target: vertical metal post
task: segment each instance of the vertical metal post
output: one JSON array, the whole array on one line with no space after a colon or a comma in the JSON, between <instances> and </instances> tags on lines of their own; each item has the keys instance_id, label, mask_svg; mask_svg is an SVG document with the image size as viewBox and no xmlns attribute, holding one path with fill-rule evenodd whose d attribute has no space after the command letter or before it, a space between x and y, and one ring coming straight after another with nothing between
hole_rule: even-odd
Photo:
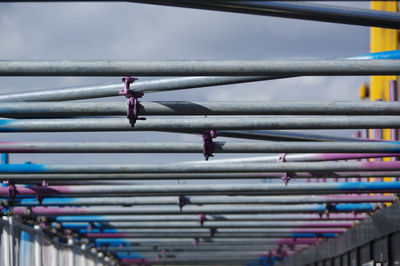
<instances>
[{"instance_id":1,"label":"vertical metal post","mask_svg":"<svg viewBox=\"0 0 400 266\"><path fill-rule=\"evenodd\" d=\"M97 266L105 266L104 263L104 259L103 261L104 256L103 252L98 252L97 255L98 259L97 264Z\"/></svg>"},{"instance_id":2,"label":"vertical metal post","mask_svg":"<svg viewBox=\"0 0 400 266\"><path fill-rule=\"evenodd\" d=\"M30 261L31 257L32 259L31 248L31 235L28 233L24 231L21 231L21 240L19 256L20 260L20 265L29 265ZM56 265L58 264L53 264Z\"/></svg>"},{"instance_id":3,"label":"vertical metal post","mask_svg":"<svg viewBox=\"0 0 400 266\"><path fill-rule=\"evenodd\" d=\"M74 258L73 243L73 238L71 237L72 238L68 238L68 242L67 243L69 247L67 251L67 260L68 266L74 266L75 262Z\"/></svg>"},{"instance_id":4,"label":"vertical metal post","mask_svg":"<svg viewBox=\"0 0 400 266\"><path fill-rule=\"evenodd\" d=\"M10 257L9 234L9 226L5 224L2 228L3 231L1 237L2 235L2 239L1 241L2 245L2 249L3 259L2 257L3 265L6 266L12 266L11 263ZM9 217L5 216L3 216L2 219L8 224L9 224Z\"/></svg>"},{"instance_id":5,"label":"vertical metal post","mask_svg":"<svg viewBox=\"0 0 400 266\"><path fill-rule=\"evenodd\" d=\"M59 265L59 249L58 245L54 245L54 251L51 257L51 265ZM59 238L57 237L56 236L53 240L57 243L59 243Z\"/></svg>"},{"instance_id":6,"label":"vertical metal post","mask_svg":"<svg viewBox=\"0 0 400 266\"><path fill-rule=\"evenodd\" d=\"M91 255L90 258L90 262L89 266L96 266L97 264L97 250L95 248L91 248L90 251Z\"/></svg>"},{"instance_id":7,"label":"vertical metal post","mask_svg":"<svg viewBox=\"0 0 400 266\"><path fill-rule=\"evenodd\" d=\"M15 232L13 224L14 222L14 218L15 217L11 216L9 218L9 237L8 242L9 240L10 258L10 264L13 266L15 265L15 234L14 234Z\"/></svg>"},{"instance_id":8,"label":"vertical metal post","mask_svg":"<svg viewBox=\"0 0 400 266\"><path fill-rule=\"evenodd\" d=\"M82 244L81 246L81 250L83 251L80 255L80 259L79 266L87 266L87 259L85 254L86 248L86 244Z\"/></svg>"},{"instance_id":9,"label":"vertical metal post","mask_svg":"<svg viewBox=\"0 0 400 266\"><path fill-rule=\"evenodd\" d=\"M35 259L34 257L35 266L42 266L42 241L40 233L39 235L40 230L41 232L40 225L35 225L34 228L37 232L35 235L34 249Z\"/></svg>"}]
</instances>

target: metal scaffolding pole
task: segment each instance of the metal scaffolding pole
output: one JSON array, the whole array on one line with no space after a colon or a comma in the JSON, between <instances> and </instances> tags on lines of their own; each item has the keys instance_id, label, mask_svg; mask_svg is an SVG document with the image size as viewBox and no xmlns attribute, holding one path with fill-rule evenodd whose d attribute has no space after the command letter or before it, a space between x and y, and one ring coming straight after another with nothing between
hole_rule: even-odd
<instances>
[{"instance_id":1,"label":"metal scaffolding pole","mask_svg":"<svg viewBox=\"0 0 400 266\"><path fill-rule=\"evenodd\" d=\"M224 221L184 222L167 222L114 222L97 223L93 226L87 222L69 222L61 224L62 228L75 229L86 229L92 226L92 229L97 229L101 230L106 228L125 229L142 229L151 228L155 229L162 228L168 229L193 228L231 228L229 229L238 228L348 228L353 226L353 222L333 221L317 221L313 222L295 221L272 221L266 222L254 221L250 222L244 221L234 221L228 222ZM53 227L58 226L58 223L54 223Z\"/></svg>"},{"instance_id":2,"label":"metal scaffolding pole","mask_svg":"<svg viewBox=\"0 0 400 266\"><path fill-rule=\"evenodd\" d=\"M220 204L300 204L323 203L368 203L393 202L398 200L395 195L336 195L290 196L286 195L284 196L203 196L155 197L106 197L108 198L100 197L66 198L48 198L42 199L40 203L36 198L17 198L13 200L12 205L15 206L78 206L111 205L182 205L180 206L193 205ZM8 203L8 199L0 199L0 203L4 205Z\"/></svg>"},{"instance_id":3,"label":"metal scaffolding pole","mask_svg":"<svg viewBox=\"0 0 400 266\"><path fill-rule=\"evenodd\" d=\"M233 237L238 238L288 238L292 237L317 238L329 238L336 237L336 234L339 234L345 232L345 230L339 230L332 232L327 232L325 233L319 230L315 230L316 232L307 232L303 233L297 232L280 232L258 233L251 233L247 232L243 233L224 233L216 234L212 237L219 238L229 238ZM81 237L86 238L172 238L197 238L210 237L210 232L198 233L178 233L173 233L88 233L84 233L80 234Z\"/></svg>"},{"instance_id":4,"label":"metal scaffolding pole","mask_svg":"<svg viewBox=\"0 0 400 266\"><path fill-rule=\"evenodd\" d=\"M334 60L263 60L257 61L109 61L21 61L16 61L6 60L0 61L0 76L272 76L276 75L281 76L322 76L363 75L400 75L400 60L395 59L391 60L379 59L370 60L338 59Z\"/></svg>"},{"instance_id":5,"label":"metal scaffolding pole","mask_svg":"<svg viewBox=\"0 0 400 266\"><path fill-rule=\"evenodd\" d=\"M194 244L194 238L162 238L158 240L158 242L153 239L139 238L131 238L121 239L123 238L105 239L100 238L94 240L96 246L102 246L105 244L111 246L119 246L122 244L134 246L154 246L158 244L162 245L177 246L185 245L196 246L209 246L232 245L238 246L239 245L255 244L264 245L268 244L289 245L310 245L314 244L320 240L317 238L308 237L304 238L300 236L296 238L288 237L290 238L271 238L259 239L255 238L251 239L235 238L222 238L224 239L207 237L197 239Z\"/></svg>"},{"instance_id":6,"label":"metal scaffolding pole","mask_svg":"<svg viewBox=\"0 0 400 266\"><path fill-rule=\"evenodd\" d=\"M35 102L62 101L86 99L119 96L119 91L123 89L124 85L121 83L116 84L84 86L34 91L0 95L0 102ZM149 80L139 80L130 85L130 88L135 91L148 93L177 90L197 88L233 84L259 81L276 79L282 77L266 77L254 76L252 77L172 77Z\"/></svg>"},{"instance_id":7,"label":"metal scaffolding pole","mask_svg":"<svg viewBox=\"0 0 400 266\"><path fill-rule=\"evenodd\" d=\"M400 118L397 116L322 116L317 117L303 116L295 117L246 117L246 119L238 117L216 118L212 117L204 118L170 118L166 119L156 118L148 118L146 121L138 120L133 128L126 118L107 118L51 119L4 119L0 120L0 132L69 132L114 131L173 131L175 132L191 130L207 130L212 129L216 130L245 129L250 129L254 130L263 129L339 129L386 128L400 128Z\"/></svg>"},{"instance_id":8,"label":"metal scaffolding pole","mask_svg":"<svg viewBox=\"0 0 400 266\"><path fill-rule=\"evenodd\" d=\"M133 234L146 234L151 235L160 233L179 234L207 234L207 237L214 237L209 235L211 230L208 228L154 228L146 229L140 228L142 229L133 228L135 229L127 228L103 228L99 229L95 228L89 229L81 229L77 230L78 233L83 234L97 233L114 234L124 233ZM229 237L235 237L236 234L255 233L261 233L259 234L268 233L342 233L347 230L344 228L321 228L315 227L317 228L215 228L214 232L215 236L233 234Z\"/></svg>"},{"instance_id":9,"label":"metal scaffolding pole","mask_svg":"<svg viewBox=\"0 0 400 266\"><path fill-rule=\"evenodd\" d=\"M182 115L284 115L400 115L400 105L396 102L231 102L227 101L219 102L184 102L164 101L162 102L140 102L139 107L139 115L145 115L149 116L154 115L158 116L163 115L173 116ZM105 116L126 115L126 105L119 102L70 103L52 102L28 102L23 104L9 103L0 103L0 117L34 117L91 116Z\"/></svg>"},{"instance_id":10,"label":"metal scaffolding pole","mask_svg":"<svg viewBox=\"0 0 400 266\"><path fill-rule=\"evenodd\" d=\"M205 215L204 221L327 221L325 220L334 221L352 221L363 220L368 216L364 213L330 213L328 218L327 214L295 214L297 215L289 214L253 214L249 215L243 214L240 215L230 214ZM53 218L57 222L132 222L169 222L173 221L190 222L200 222L200 215L188 215L184 214L174 215L158 215L154 214L144 215L109 215L89 215L83 216L79 215L71 216L57 216Z\"/></svg>"},{"instance_id":11,"label":"metal scaffolding pole","mask_svg":"<svg viewBox=\"0 0 400 266\"><path fill-rule=\"evenodd\" d=\"M289 18L339 23L368 26L391 28L400 28L396 24L400 23L400 19L398 14L394 12L389 12L355 8L326 5L322 5L306 3L301 3L286 1L281 2L275 1L195 1L175 0L171 1L149 0L134 0L130 2L134 2L161 5L184 7L211 10L239 13Z\"/></svg>"},{"instance_id":12,"label":"metal scaffolding pole","mask_svg":"<svg viewBox=\"0 0 400 266\"><path fill-rule=\"evenodd\" d=\"M8 174L1 178L4 180L11 180L17 183L21 183L34 182L38 184L38 181L42 182L44 178L48 182L59 182L64 179L64 185L66 181L81 180L89 180L93 181L104 180L114 180L115 184L119 183L120 180L173 180L180 179L184 180L203 179L231 179L281 179L282 175L281 173L273 173L263 172L257 173L246 172L242 173L193 173L184 174L180 173L174 174L101 174L50 174L46 173L40 174ZM296 179L319 178L346 178L377 177L400 177L400 171L383 171L381 172L337 172L333 173L331 172L323 173L319 172L309 173L296 173ZM65 185L71 185L74 183L68 183Z\"/></svg>"},{"instance_id":13,"label":"metal scaffolding pole","mask_svg":"<svg viewBox=\"0 0 400 266\"><path fill-rule=\"evenodd\" d=\"M365 141L376 142L383 142L383 140L379 140L362 138L355 138L334 136L322 135L289 131L269 130L271 131L263 130L264 131L256 130L218 130L218 136L225 137L245 139L261 140L276 141L319 141L332 142L339 141L346 142L350 141L355 142ZM192 132L186 131L177 131L180 133L190 133ZM198 131L197 134L202 133Z\"/></svg>"},{"instance_id":14,"label":"metal scaffolding pole","mask_svg":"<svg viewBox=\"0 0 400 266\"><path fill-rule=\"evenodd\" d=\"M204 144L200 142L25 142L0 142L0 152L9 153L202 153L204 148ZM398 156L400 151L400 142L321 142L237 142L215 141L213 144L213 153L354 153L385 153L382 157ZM327 155L320 155L323 159Z\"/></svg>"},{"instance_id":15,"label":"metal scaffolding pole","mask_svg":"<svg viewBox=\"0 0 400 266\"><path fill-rule=\"evenodd\" d=\"M246 250L251 251L257 251L261 253L266 251L269 249L278 249L280 246L284 248L285 245L273 244L246 244L244 245L216 245L212 244L208 245L207 244L195 246L191 245L184 245L170 246L161 244L156 246L142 246L130 245L119 247L109 246L111 247L105 247L104 250L110 252L125 252L129 251L133 252L150 251L161 252L165 251L168 255L169 252L202 251L242 251ZM293 250L300 250L309 246L306 244L302 244L293 246Z\"/></svg>"},{"instance_id":16,"label":"metal scaffolding pole","mask_svg":"<svg viewBox=\"0 0 400 266\"><path fill-rule=\"evenodd\" d=\"M284 213L309 213L342 212L350 212L354 211L361 212L370 212L375 209L374 205L366 203L361 204L338 204L334 206L327 206L323 204L295 205L257 205L253 206L245 205L216 205L194 206L187 206L181 209L179 206L155 206L151 207L147 206L121 207L112 206L90 207L15 207L12 212L17 215L40 215L47 216L62 215L66 216L75 215L121 215L144 214L152 215L157 214L229 214Z\"/></svg>"},{"instance_id":17,"label":"metal scaffolding pole","mask_svg":"<svg viewBox=\"0 0 400 266\"><path fill-rule=\"evenodd\" d=\"M82 174L135 173L234 173L269 172L273 173L280 172L306 172L310 173L337 172L353 172L368 171L372 172L389 171L400 171L400 162L396 161L386 162L360 162L297 162L251 163L242 163L238 164L232 163L221 163L217 164L205 162L199 163L181 163L159 164L110 164L106 165L102 164L74 164L70 165L30 164L0 164L0 173L5 174L68 174ZM33 188L25 187L27 188L19 187L16 189L22 193L29 192ZM68 186L61 186L52 188L61 190L62 192L64 188L72 188ZM147 186L125 186L139 189L143 189ZM86 190L83 187L76 186L74 188ZM108 186L93 186L91 187L104 188ZM0 191L6 190L9 188L0 187ZM189 188L185 185L180 185L181 188ZM364 183L354 183L360 185L364 185ZM41 188L46 192L46 187ZM398 183L392 182L393 186ZM296 184L300 186L306 184ZM328 186L333 184L323 184Z\"/></svg>"}]
</instances>

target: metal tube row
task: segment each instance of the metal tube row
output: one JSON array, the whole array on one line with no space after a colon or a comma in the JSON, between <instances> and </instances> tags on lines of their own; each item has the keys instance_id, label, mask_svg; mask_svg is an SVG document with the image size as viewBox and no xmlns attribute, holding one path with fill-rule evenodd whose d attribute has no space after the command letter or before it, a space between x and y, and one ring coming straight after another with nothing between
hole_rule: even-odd
<instances>
[{"instance_id":1,"label":"metal tube row","mask_svg":"<svg viewBox=\"0 0 400 266\"><path fill-rule=\"evenodd\" d=\"M346 8L337 6L313 4L307 3L298 3L294 1L290 2L264 1L194 1L176 0L170 1L148 0L134 0L133 2L162 5L185 7L191 8L229 12L251 14L269 16L274 16L287 18L311 20L327 22L341 23L354 25L373 26L377 27L400 28L397 24L400 19L398 13L346 7Z\"/></svg>"},{"instance_id":2,"label":"metal tube row","mask_svg":"<svg viewBox=\"0 0 400 266\"><path fill-rule=\"evenodd\" d=\"M327 221L325 220L334 221L352 221L363 220L368 216L364 213L332 213L328 215L326 214L299 214L294 215L292 214L278 214L240 214L242 215L228 214L205 215L204 220L207 221ZM155 214L145 215L109 215L69 215L53 217L56 222L169 222L174 221L189 222L200 222L200 215L194 215L181 214L177 215L159 215Z\"/></svg>"},{"instance_id":3,"label":"metal tube row","mask_svg":"<svg viewBox=\"0 0 400 266\"><path fill-rule=\"evenodd\" d=\"M0 142L0 152L11 153L202 153L204 147L202 142L26 142ZM215 141L213 144L213 153L352 153L387 153L381 157L398 156L400 151L400 142L336 142L332 143L320 142L286 142L227 142ZM321 154L320 158L326 158L328 155Z\"/></svg>"},{"instance_id":4,"label":"metal tube row","mask_svg":"<svg viewBox=\"0 0 400 266\"><path fill-rule=\"evenodd\" d=\"M64 185L72 185L64 182L75 180L88 180L92 181L103 180L118 180L113 184L118 184L119 181L124 180L173 180L180 179L184 180L207 179L213 179L217 180L222 179L280 179L283 175L280 173L275 173L261 172L257 173L247 172L241 173L194 173L156 174L86 174L50 174L46 173L38 174L8 174L1 178L4 180L10 180L16 183L31 183L33 182L39 185L44 180L51 182L55 182L59 186L58 182L63 182ZM381 172L329 172L300 173L296 173L296 179L300 179L315 178L319 179L324 178L341 178L345 179L350 178L375 177L400 177L400 171L383 171Z\"/></svg>"},{"instance_id":5,"label":"metal tube row","mask_svg":"<svg viewBox=\"0 0 400 266\"><path fill-rule=\"evenodd\" d=\"M323 203L368 203L393 202L398 200L395 195L336 195L290 196L287 195L283 196L200 196L162 197L164 196L154 197L106 197L108 198L100 197L66 198L45 198L40 202L35 198L17 198L13 200L12 205L15 206L79 206L112 205L183 205L181 206L192 205L223 204L300 204ZM6 205L9 201L6 199L0 199L0 204Z\"/></svg>"},{"instance_id":6,"label":"metal tube row","mask_svg":"<svg viewBox=\"0 0 400 266\"><path fill-rule=\"evenodd\" d=\"M295 221L267 221L263 222L247 221L204 221L202 224L200 221L196 222L164 222L108 222L92 224L87 222L70 222L60 224L63 228L76 229L86 229L90 227L101 230L105 228L134 229L163 228L167 229L192 228L269 228L348 228L353 226L353 222L333 221L317 221L313 222ZM54 222L53 227L56 227L58 224Z\"/></svg>"},{"instance_id":7,"label":"metal tube row","mask_svg":"<svg viewBox=\"0 0 400 266\"><path fill-rule=\"evenodd\" d=\"M166 119L156 118L149 118L146 120L138 120L133 128L126 118L107 118L51 119L4 119L0 120L0 132L70 132L103 131L170 131L179 132L215 129L214 130L238 130L281 129L344 129L381 128L400 128L400 118L397 116L329 116L322 117L299 116L295 117L250 117L242 118L238 117L216 118L212 117L204 118L170 118Z\"/></svg>"},{"instance_id":8,"label":"metal tube row","mask_svg":"<svg viewBox=\"0 0 400 266\"><path fill-rule=\"evenodd\" d=\"M373 204L363 203L361 204L339 204L332 206L328 206L320 204L286 205L256 205L252 206L246 205L224 205L186 206L182 209L178 206L151 206L153 207L145 206L123 207L110 206L80 207L14 207L11 213L18 215L39 215L48 216L61 215L65 216L76 215L121 215L144 214L150 215L154 214L237 214L290 213L310 213L341 212L369 212L374 211L375 207Z\"/></svg>"},{"instance_id":9,"label":"metal tube row","mask_svg":"<svg viewBox=\"0 0 400 266\"><path fill-rule=\"evenodd\" d=\"M287 162L247 163L242 163L238 164L232 163L207 163L209 162L193 163L147 164L132 164L128 165L124 164L89 164L56 165L42 164L0 164L0 173L7 174L45 174L84 174L133 173L214 173L226 173L277 172L309 172L313 173L318 172L353 172L368 171L372 172L389 171L400 171L400 162L396 161L386 162L360 162ZM17 188L22 191L29 188L22 188ZM335 184L325 184L329 186ZM145 186L135 186L139 188ZM182 188L187 185L181 185ZM105 186L96 186L100 188ZM298 184L299 186L305 184ZM62 187L57 188L62 189Z\"/></svg>"},{"instance_id":10,"label":"metal tube row","mask_svg":"<svg viewBox=\"0 0 400 266\"><path fill-rule=\"evenodd\" d=\"M282 60L248 61L108 61L14 61L6 60L0 61L0 76L272 76L276 75L281 76L305 76L370 75L400 75L400 60L395 59L391 60L380 59L372 60L368 59L364 60L340 59L338 60Z\"/></svg>"},{"instance_id":11,"label":"metal tube row","mask_svg":"<svg viewBox=\"0 0 400 266\"><path fill-rule=\"evenodd\" d=\"M400 105L396 102L253 102L231 102L227 101L219 102L187 102L161 101L159 102L140 102L139 107L139 115L145 115L149 116L154 115L158 116L163 115L173 116L182 115L289 115L400 115ZM126 115L126 105L118 102L72 103L50 102L28 102L24 103L0 103L0 117L35 117L90 116L105 116Z\"/></svg>"}]
</instances>

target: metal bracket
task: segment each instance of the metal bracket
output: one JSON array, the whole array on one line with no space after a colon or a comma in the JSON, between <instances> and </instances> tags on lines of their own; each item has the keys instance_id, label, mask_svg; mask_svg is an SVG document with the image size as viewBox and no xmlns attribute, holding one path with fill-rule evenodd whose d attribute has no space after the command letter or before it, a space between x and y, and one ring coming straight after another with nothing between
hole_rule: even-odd
<instances>
[{"instance_id":1,"label":"metal bracket","mask_svg":"<svg viewBox=\"0 0 400 266\"><path fill-rule=\"evenodd\" d=\"M205 215L204 214L200 214L199 217L199 219L201 227L205 226L204 225L205 219Z\"/></svg>"},{"instance_id":2,"label":"metal bracket","mask_svg":"<svg viewBox=\"0 0 400 266\"><path fill-rule=\"evenodd\" d=\"M37 199L39 203L39 205L42 205L42 202L44 198L44 195L41 190L43 189L41 188L44 188L48 186L48 183L47 182L43 180L41 184L35 187L39 189L36 190L37 195Z\"/></svg>"},{"instance_id":3,"label":"metal bracket","mask_svg":"<svg viewBox=\"0 0 400 266\"><path fill-rule=\"evenodd\" d=\"M217 228L210 228L210 237L213 238L214 237L217 230L215 229Z\"/></svg>"},{"instance_id":4,"label":"metal bracket","mask_svg":"<svg viewBox=\"0 0 400 266\"><path fill-rule=\"evenodd\" d=\"M335 205L337 204L334 203L326 203L325 206L325 211L322 213L320 213L320 217L322 218L322 215L325 214L326 214L327 219L329 219L330 213L335 209Z\"/></svg>"},{"instance_id":5,"label":"metal bracket","mask_svg":"<svg viewBox=\"0 0 400 266\"><path fill-rule=\"evenodd\" d=\"M8 193L9 201L9 205L12 205L13 201L14 201L17 194L17 190L15 185L14 182L10 181L4 181L4 183L8 185Z\"/></svg>"},{"instance_id":6,"label":"metal bracket","mask_svg":"<svg viewBox=\"0 0 400 266\"><path fill-rule=\"evenodd\" d=\"M131 90L130 88L130 84L132 84L138 78L127 77L122 78L122 80L125 84L125 88L119 92L119 95L124 95L128 100L127 118L128 118L130 123L133 128L137 120L146 120L146 118L139 118L138 107L139 109L139 103L138 99L142 97L144 94L143 92L139 92Z\"/></svg>"},{"instance_id":7,"label":"metal bracket","mask_svg":"<svg viewBox=\"0 0 400 266\"><path fill-rule=\"evenodd\" d=\"M182 210L185 204L185 197L184 195L180 195L178 199L179 201L178 206L179 204L180 212L182 212Z\"/></svg>"},{"instance_id":8,"label":"metal bracket","mask_svg":"<svg viewBox=\"0 0 400 266\"><path fill-rule=\"evenodd\" d=\"M213 152L213 139L217 137L217 131L215 130L208 130L202 135L203 139L203 154L205 158L206 162L209 158L210 157L214 157Z\"/></svg>"},{"instance_id":9,"label":"metal bracket","mask_svg":"<svg viewBox=\"0 0 400 266\"><path fill-rule=\"evenodd\" d=\"M285 186L287 186L290 180L294 178L295 178L296 174L293 172L285 172L282 176L282 180L285 184ZM286 162L286 153L281 153L283 154L280 154L278 158L278 162Z\"/></svg>"}]
</instances>

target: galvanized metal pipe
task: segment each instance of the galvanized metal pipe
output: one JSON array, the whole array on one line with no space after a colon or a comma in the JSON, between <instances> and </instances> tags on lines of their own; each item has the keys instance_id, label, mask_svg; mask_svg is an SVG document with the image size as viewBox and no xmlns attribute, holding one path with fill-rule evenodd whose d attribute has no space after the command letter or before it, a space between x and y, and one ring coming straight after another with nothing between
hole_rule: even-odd
<instances>
[{"instance_id":1,"label":"galvanized metal pipe","mask_svg":"<svg viewBox=\"0 0 400 266\"><path fill-rule=\"evenodd\" d=\"M107 165L101 164L93 164L89 165L85 164L60 165L38 164L0 164L0 173L5 174L27 174L31 173L38 174L58 174L75 173L86 174L127 173L222 173L239 173L262 172L312 172L350 172L369 171L373 172L388 171L400 171L400 162L396 161L388 162L356 162L284 162L266 163L262 164L258 163L242 163L238 164L230 163L221 163L217 164L204 162L202 163L186 163L154 164L133 164L129 165L123 164L111 164ZM17 188L22 191L30 188ZM143 188L146 186L133 186L139 188ZM105 186L94 186L102 189ZM55 187L59 190L63 187ZM365 183L355 183L359 185ZM179 187L185 187L185 184Z\"/></svg>"},{"instance_id":2,"label":"galvanized metal pipe","mask_svg":"<svg viewBox=\"0 0 400 266\"><path fill-rule=\"evenodd\" d=\"M12 212L17 215L41 215L45 216L62 215L121 215L144 214L152 215L157 214L225 214L276 213L314 213L335 212L350 212L354 211L361 212L370 212L375 209L372 204L365 203L361 204L340 204L333 206L328 206L320 204L298 205L255 205L251 206L247 205L215 205L195 206L189 205L182 209L177 206L153 206L115 207L116 206L85 207L14 207Z\"/></svg>"},{"instance_id":3,"label":"galvanized metal pipe","mask_svg":"<svg viewBox=\"0 0 400 266\"><path fill-rule=\"evenodd\" d=\"M399 28L398 23L399 17L397 13L364 9L334 6L328 5L323 5L304 3L298 3L294 1L286 1L282 2L274 1L186 1L178 0L170 1L148 0L135 0L131 2L134 2L183 7L230 12L282 17L289 18L310 20L358 25L369 26L395 28Z\"/></svg>"},{"instance_id":4,"label":"galvanized metal pipe","mask_svg":"<svg viewBox=\"0 0 400 266\"><path fill-rule=\"evenodd\" d=\"M345 142L349 141L358 142L360 141L383 142L383 140L365 139L335 136L324 135L307 133L295 132L291 131L267 130L259 131L261 130L218 130L218 136L225 137L245 139L261 140L276 141L323 141L330 142L341 141ZM194 132L180 130L176 132L185 133L192 133ZM198 131L194 133L202 133Z\"/></svg>"},{"instance_id":5,"label":"galvanized metal pipe","mask_svg":"<svg viewBox=\"0 0 400 266\"><path fill-rule=\"evenodd\" d=\"M63 101L95 98L119 96L119 91L123 89L124 86L121 82L117 84L103 85L84 86L64 88L59 88L35 91L0 95L0 102L28 102L39 101L43 102L52 101ZM197 88L204 87L242 83L276 79L281 77L269 77L261 76L245 77L221 77L215 76L213 77L172 77L147 80L140 80L136 81L130 86L132 90L148 93Z\"/></svg>"},{"instance_id":6,"label":"galvanized metal pipe","mask_svg":"<svg viewBox=\"0 0 400 266\"><path fill-rule=\"evenodd\" d=\"M167 258L190 258L194 259L197 257L207 257L212 256L223 257L232 256L232 252L228 250L220 251L199 251L193 250L195 251L175 252L164 252L147 250L140 252L140 255L144 257L155 257L159 255L160 259ZM268 255L266 250L244 250L240 251L236 251L234 256L247 257L251 256L256 258ZM121 252L116 252L116 256L120 258L124 258L129 257L136 258L139 256L136 254L131 254L132 251L119 251ZM288 249L283 248L279 251L284 252L288 250Z\"/></svg>"},{"instance_id":7,"label":"galvanized metal pipe","mask_svg":"<svg viewBox=\"0 0 400 266\"><path fill-rule=\"evenodd\" d=\"M301 237L308 238L306 237L315 238L315 237L322 238L327 238L336 237L336 233L343 233L345 230L337 230L337 232L329 232L325 233L317 232L295 233L287 232L281 232L259 233L223 233L217 234L213 237L220 238L229 238L233 237L238 238L278 238ZM209 232L205 233L132 233L93 233L81 234L80 236L84 238L172 238L197 238L210 237L210 233Z\"/></svg>"},{"instance_id":8,"label":"galvanized metal pipe","mask_svg":"<svg viewBox=\"0 0 400 266\"><path fill-rule=\"evenodd\" d=\"M218 130L243 129L349 129L374 128L400 128L400 118L397 116L335 116L322 117L298 116L296 117L247 117L244 119L239 117L231 118L171 118L167 119L153 118L149 118L145 121L141 120L136 121L135 127L131 127L127 118L100 118L58 119L41 119L37 120L29 119L4 119L0 120L0 132L69 132L102 131L174 131L176 132L188 130L207 130L211 129Z\"/></svg>"},{"instance_id":9,"label":"galvanized metal pipe","mask_svg":"<svg viewBox=\"0 0 400 266\"><path fill-rule=\"evenodd\" d=\"M249 215L241 214L242 215L228 214L224 215L220 214L214 215L205 215L205 221L327 221L325 220L334 221L352 221L363 220L368 216L364 213L331 213L328 218L327 214L295 214L297 215L289 214L253 214ZM84 216L80 215L72 216L59 216L53 217L55 221L60 222L139 222L169 222L173 221L190 222L199 222L201 217L198 215L188 215L184 214L174 215L157 215L153 214L149 215L109 215L88 215Z\"/></svg>"},{"instance_id":10,"label":"galvanized metal pipe","mask_svg":"<svg viewBox=\"0 0 400 266\"><path fill-rule=\"evenodd\" d=\"M104 250L110 252L132 252L151 251L163 253L165 251L166 254L173 252L181 252L192 251L196 252L209 251L243 251L245 250L263 252L267 251L270 249L277 249L280 247L285 250L285 245L273 244L253 244L247 243L241 246L235 245L207 245L207 244L195 246L191 245L179 245L170 247L167 245L162 245L164 244L153 246L138 246L134 245L120 246L119 247L113 246L105 247ZM306 244L292 246L294 250L300 250L309 246Z\"/></svg>"},{"instance_id":11,"label":"galvanized metal pipe","mask_svg":"<svg viewBox=\"0 0 400 266\"><path fill-rule=\"evenodd\" d=\"M182 234L198 234L206 233L208 238L210 233L209 228L166 228L139 228L141 229L133 228L135 229L127 228L103 228L99 229L95 228L89 229L88 228L76 230L81 234L99 233L112 234L126 233L133 234L147 234L149 235L161 233ZM256 233L261 233L259 234L268 233L342 233L347 230L343 228L313 228L309 228L220 228L215 228L214 232L215 236L227 234L233 234L229 237L235 237L235 234Z\"/></svg>"},{"instance_id":12,"label":"galvanized metal pipe","mask_svg":"<svg viewBox=\"0 0 400 266\"><path fill-rule=\"evenodd\" d=\"M179 115L400 115L400 104L396 102L253 102L188 102L164 101L162 102L140 102L139 109L139 114L148 116L155 115L159 116L164 115L174 116ZM126 115L126 105L119 102L72 103L48 102L28 102L26 103L0 103L0 117L14 117L18 118L29 117L96 116L105 116Z\"/></svg>"},{"instance_id":13,"label":"galvanized metal pipe","mask_svg":"<svg viewBox=\"0 0 400 266\"><path fill-rule=\"evenodd\" d=\"M228 257L196 257L195 259L191 258L162 258L164 259L156 258L120 258L118 261L119 264L124 265L138 265L142 264L157 265L210 265L214 264L221 265L239 265L237 264L245 265L252 261L258 262L263 260L256 257L249 258L249 257L244 258L242 257L234 257L230 256ZM273 258L275 259L284 257L280 255Z\"/></svg>"},{"instance_id":14,"label":"galvanized metal pipe","mask_svg":"<svg viewBox=\"0 0 400 266\"><path fill-rule=\"evenodd\" d=\"M17 183L34 183L38 184L44 179L52 184L52 182L64 182L64 185L73 185L65 181L80 180L90 180L90 182L100 180L115 180L114 184L119 184L120 180L173 180L180 179L184 180L201 179L252 179L281 179L282 175L281 173L273 173L263 172L257 173L246 172L242 173L190 173L184 174L180 173L172 174L101 174L50 174L46 173L40 174L8 174L2 177L3 180L11 180ZM400 171L383 171L381 172L329 172L323 173L319 172L307 173L296 173L296 179L319 178L341 178L364 177L400 177Z\"/></svg>"},{"instance_id":15,"label":"galvanized metal pipe","mask_svg":"<svg viewBox=\"0 0 400 266\"><path fill-rule=\"evenodd\" d=\"M90 227L95 230L101 230L106 228L110 229L114 228L119 229L147 229L151 228L156 229L164 228L165 229L204 228L227 228L231 229L236 228L348 228L353 226L353 222L333 221L317 221L313 222L295 221L266 221L262 222L258 221L206 221L202 224L200 221L196 222L164 222L111 222L97 223L92 225L87 222L69 222L61 224L62 228L73 229L86 229ZM58 226L56 222L53 226L54 227Z\"/></svg>"},{"instance_id":16,"label":"galvanized metal pipe","mask_svg":"<svg viewBox=\"0 0 400 266\"><path fill-rule=\"evenodd\" d=\"M286 238L271 238L259 239L255 238L251 239L235 238L222 238L224 239L216 238L206 237L197 239L196 244L198 246L202 246L206 245L209 246L232 245L256 244L263 245L269 244L288 245L307 245L314 244L319 241L319 239L310 237L305 238L301 237L293 238L292 237ZM100 238L98 239L94 239L96 246L102 246L105 244L109 246L131 245L132 246L154 246L158 244L163 245L175 246L179 246L184 244L193 246L194 238L171 238L161 238L158 240L143 238L124 238L104 239Z\"/></svg>"},{"instance_id":17,"label":"galvanized metal pipe","mask_svg":"<svg viewBox=\"0 0 400 266\"><path fill-rule=\"evenodd\" d=\"M189 205L222 204L300 204L323 203L366 203L393 202L398 200L395 195L335 195L289 196L284 196L201 196L169 197L108 197L107 198L101 197L67 198L45 198L40 202L35 198L18 198L13 200L12 205L15 206L73 206L116 205ZM7 205L8 199L0 199L0 204Z\"/></svg>"},{"instance_id":18,"label":"galvanized metal pipe","mask_svg":"<svg viewBox=\"0 0 400 266\"><path fill-rule=\"evenodd\" d=\"M380 59L374 60L340 60L283 60L237 61L109 61L33 61L16 61L6 60L0 61L0 76L241 76L321 76L362 75L400 75L400 60L395 59L391 60Z\"/></svg>"},{"instance_id":19,"label":"galvanized metal pipe","mask_svg":"<svg viewBox=\"0 0 400 266\"><path fill-rule=\"evenodd\" d=\"M204 144L200 142L25 142L0 142L0 152L13 153L202 153ZM336 142L332 143L318 142L252 142L227 142L215 141L213 144L213 153L313 153L388 153L383 155L387 157L396 156L400 154L400 142Z\"/></svg>"}]
</instances>

